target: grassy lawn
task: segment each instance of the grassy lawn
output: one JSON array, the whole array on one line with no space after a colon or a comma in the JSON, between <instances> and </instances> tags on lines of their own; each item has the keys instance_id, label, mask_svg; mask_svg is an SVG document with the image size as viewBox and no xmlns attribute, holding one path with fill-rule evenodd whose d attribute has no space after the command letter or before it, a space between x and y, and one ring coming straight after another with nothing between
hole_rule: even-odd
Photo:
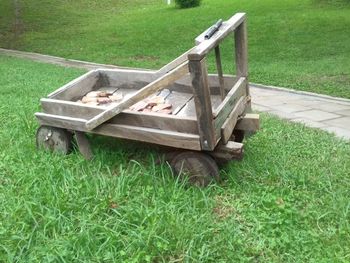
<instances>
[{"instance_id":1,"label":"grassy lawn","mask_svg":"<svg viewBox=\"0 0 350 263\"><path fill-rule=\"evenodd\" d=\"M244 161L231 163L221 171L224 183L204 189L185 187L173 179L167 165L155 165L156 152L145 148L139 144L103 137L93 137L93 147L96 157L93 161L87 162L76 152L64 157L35 149L35 133L38 125L32 113L39 110L39 99L66 82L79 75L83 72L69 69L0 56L0 138L0 262L339 262L348 262L350 258L350 144L322 131L305 128L301 125L284 122L266 115L262 115L262 130L247 141Z\"/></svg>"},{"instance_id":2,"label":"grassy lawn","mask_svg":"<svg viewBox=\"0 0 350 263\"><path fill-rule=\"evenodd\" d=\"M263 1L253 0L249 1L227 0L203 0L202 7L185 10L179 10L165 4L163 0L127 0L57 1L53 5L51 1L19 0L19 15L17 31L13 25L15 21L12 0L0 0L0 46L3 47L55 55L72 58L133 67L159 68L191 47L195 37L219 18L226 19L236 12L243 11L248 13L250 80L256 82L281 86L350 98L350 2L346 0L269 0ZM232 55L229 51L230 45L226 43L224 53L224 67L226 72L230 72ZM212 64L209 70L215 70Z\"/></svg>"}]
</instances>

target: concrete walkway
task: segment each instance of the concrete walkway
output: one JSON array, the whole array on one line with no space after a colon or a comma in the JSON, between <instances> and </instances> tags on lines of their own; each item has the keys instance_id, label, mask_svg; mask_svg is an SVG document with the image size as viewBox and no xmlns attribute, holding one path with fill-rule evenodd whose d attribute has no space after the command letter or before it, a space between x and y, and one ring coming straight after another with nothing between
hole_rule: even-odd
<instances>
[{"instance_id":1,"label":"concrete walkway","mask_svg":"<svg viewBox=\"0 0 350 263\"><path fill-rule=\"evenodd\" d=\"M253 105L253 109L258 111L270 113L284 119L305 124L307 126L324 130L333 133L337 136L345 139L350 140L350 100L306 92L297 91L289 89L250 83ZM3 49L0 48L0 54L22 58L26 58L36 61L64 66L87 69L88 70L99 68L123 68L112 65L99 64L76 60L67 59L51 56L34 53Z\"/></svg>"},{"instance_id":2,"label":"concrete walkway","mask_svg":"<svg viewBox=\"0 0 350 263\"><path fill-rule=\"evenodd\" d=\"M295 122L299 122L313 128L318 128L333 133L339 137L340 137L350 140L350 100L321 95L305 92L300 92L281 88L251 84L251 92L253 105L253 109L263 112L267 112L282 118Z\"/></svg>"}]
</instances>

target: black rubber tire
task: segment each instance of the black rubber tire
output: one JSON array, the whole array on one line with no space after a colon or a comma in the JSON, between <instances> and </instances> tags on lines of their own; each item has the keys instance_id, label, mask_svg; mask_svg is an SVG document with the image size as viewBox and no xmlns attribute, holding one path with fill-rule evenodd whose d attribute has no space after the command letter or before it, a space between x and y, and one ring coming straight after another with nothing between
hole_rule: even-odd
<instances>
[{"instance_id":1,"label":"black rubber tire","mask_svg":"<svg viewBox=\"0 0 350 263\"><path fill-rule=\"evenodd\" d=\"M64 154L69 154L72 148L72 133L71 133L64 129L54 127L46 126L40 126L37 131L36 136L36 145L38 149L42 149Z\"/></svg>"},{"instance_id":2,"label":"black rubber tire","mask_svg":"<svg viewBox=\"0 0 350 263\"><path fill-rule=\"evenodd\" d=\"M178 152L180 153L175 154L170 162L174 175L179 177L181 181L182 180L186 180L192 185L203 187L208 186L211 182L220 182L220 175L218 166L214 159L210 156L204 153L188 151Z\"/></svg>"}]
</instances>

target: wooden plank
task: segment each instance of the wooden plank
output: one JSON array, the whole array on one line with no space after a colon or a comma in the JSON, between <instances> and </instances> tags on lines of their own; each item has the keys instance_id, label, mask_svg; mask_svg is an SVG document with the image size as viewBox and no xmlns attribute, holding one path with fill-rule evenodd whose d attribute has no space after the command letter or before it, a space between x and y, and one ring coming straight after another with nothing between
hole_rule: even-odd
<instances>
[{"instance_id":1,"label":"wooden plank","mask_svg":"<svg viewBox=\"0 0 350 263\"><path fill-rule=\"evenodd\" d=\"M204 58L206 54L207 54L223 40L227 35L235 30L245 19L245 13L237 13L228 20L229 21L224 22L220 28L210 39L203 41L194 48L188 55L189 60L200 60Z\"/></svg>"},{"instance_id":2,"label":"wooden plank","mask_svg":"<svg viewBox=\"0 0 350 263\"><path fill-rule=\"evenodd\" d=\"M220 50L220 46L218 45L219 46L215 47L215 51L216 63L218 73L220 88L220 92L221 98L223 101L226 95L223 74L221 59Z\"/></svg>"},{"instance_id":3,"label":"wooden plank","mask_svg":"<svg viewBox=\"0 0 350 263\"><path fill-rule=\"evenodd\" d=\"M236 75L239 77L248 77L248 60L247 39L247 32L246 23L244 20L237 28L235 31L235 43L236 71Z\"/></svg>"},{"instance_id":4,"label":"wooden plank","mask_svg":"<svg viewBox=\"0 0 350 263\"><path fill-rule=\"evenodd\" d=\"M244 113L246 101L245 97L241 97L232 111L229 116L225 121L221 129L221 140L225 145L229 140L238 120L238 117L242 115Z\"/></svg>"},{"instance_id":5,"label":"wooden plank","mask_svg":"<svg viewBox=\"0 0 350 263\"><path fill-rule=\"evenodd\" d=\"M260 129L260 119L259 114L247 113L243 118L238 121L236 127L235 125L235 129L247 131L256 131Z\"/></svg>"},{"instance_id":6,"label":"wooden plank","mask_svg":"<svg viewBox=\"0 0 350 263\"><path fill-rule=\"evenodd\" d=\"M247 81L245 85L246 93L248 95L250 94L249 89L248 68L248 55L247 24L245 19L236 29L235 32L235 48L236 70L236 75L239 77L245 77ZM246 107L246 112L251 112L251 103L249 102Z\"/></svg>"},{"instance_id":7,"label":"wooden plank","mask_svg":"<svg viewBox=\"0 0 350 263\"><path fill-rule=\"evenodd\" d=\"M157 71L157 75L158 74L162 75L167 73L181 64L187 61L188 59L188 53L189 53L194 49L192 48L190 49L163 67Z\"/></svg>"},{"instance_id":8,"label":"wooden plank","mask_svg":"<svg viewBox=\"0 0 350 263\"><path fill-rule=\"evenodd\" d=\"M106 124L106 123L89 132L96 134L114 137L139 141L167 146L184 149L200 151L201 147L198 135L168 131L156 129L138 127L126 125L112 124ZM35 115L41 124L56 127L85 132L88 132L85 125L86 121L84 119L61 116L42 113L36 113Z\"/></svg>"},{"instance_id":9,"label":"wooden plank","mask_svg":"<svg viewBox=\"0 0 350 263\"><path fill-rule=\"evenodd\" d=\"M188 101L189 101L193 98L193 94L188 93L184 93L175 91L172 91L170 95L167 98L168 104L169 102L172 106L173 111L172 114L175 115L181 111L184 107Z\"/></svg>"},{"instance_id":10,"label":"wooden plank","mask_svg":"<svg viewBox=\"0 0 350 263\"><path fill-rule=\"evenodd\" d=\"M143 88L136 92L133 96L123 100L122 102L117 105L111 107L107 109L103 112L89 120L86 124L86 129L91 130L95 128L104 122L110 119L139 101L158 91L168 85L174 82L181 77L187 73L188 73L188 63L186 62L158 79L152 82Z\"/></svg>"},{"instance_id":11,"label":"wooden plank","mask_svg":"<svg viewBox=\"0 0 350 263\"><path fill-rule=\"evenodd\" d=\"M198 134L198 128L195 116L193 117L188 117L184 116L180 117L175 115L169 115L154 113L145 113L126 110L121 113L110 120L109 123L127 125L166 130L187 133ZM104 111L104 109L97 106L89 106L74 102L57 100L47 99L41 99L41 105L44 113L63 116L67 116L87 120L95 116Z\"/></svg>"},{"instance_id":12,"label":"wooden plank","mask_svg":"<svg viewBox=\"0 0 350 263\"><path fill-rule=\"evenodd\" d=\"M91 160L93 157L93 155L90 144L84 132L76 131L75 130L75 134L78 147L80 152L86 160Z\"/></svg>"},{"instance_id":13,"label":"wooden plank","mask_svg":"<svg viewBox=\"0 0 350 263\"><path fill-rule=\"evenodd\" d=\"M216 147L216 142L213 123L213 119L211 101L210 94L207 77L208 75L206 65L206 60L205 59L198 61L190 61L189 66L192 79L192 84L194 95L194 99L195 103L198 126L199 135L200 135L201 146L203 150L212 150Z\"/></svg>"},{"instance_id":14,"label":"wooden plank","mask_svg":"<svg viewBox=\"0 0 350 263\"><path fill-rule=\"evenodd\" d=\"M226 145L220 142L217 146L214 151L208 153L216 159L218 159L224 161L228 161L234 159L242 159L243 155L243 146L245 146L241 143L236 142L232 141L228 141Z\"/></svg>"},{"instance_id":15,"label":"wooden plank","mask_svg":"<svg viewBox=\"0 0 350 263\"><path fill-rule=\"evenodd\" d=\"M219 134L218 133L226 119L232 111L238 100L243 96L245 96L246 91L245 88L245 78L240 78L227 95L225 99L224 100L215 111L214 113L216 134Z\"/></svg>"},{"instance_id":16,"label":"wooden plank","mask_svg":"<svg viewBox=\"0 0 350 263\"><path fill-rule=\"evenodd\" d=\"M106 79L107 79L110 86L115 86L117 87L122 86L126 86L123 88L139 88L140 84L149 83L157 79L157 76L155 71L143 70L131 69L125 70L127 69L114 69L116 70L108 69L102 69L98 72ZM145 85L140 86L144 88Z\"/></svg>"},{"instance_id":17,"label":"wooden plank","mask_svg":"<svg viewBox=\"0 0 350 263\"><path fill-rule=\"evenodd\" d=\"M53 92L48 95L48 98L58 99L65 100L77 100L87 93L93 89L97 82L99 78L99 74L97 70L93 70L70 82Z\"/></svg>"},{"instance_id":18,"label":"wooden plank","mask_svg":"<svg viewBox=\"0 0 350 263\"><path fill-rule=\"evenodd\" d=\"M196 118L196 109L194 99L194 97L193 97L179 110L176 115L180 117L192 117ZM196 122L197 128L198 131L198 126Z\"/></svg>"}]
</instances>

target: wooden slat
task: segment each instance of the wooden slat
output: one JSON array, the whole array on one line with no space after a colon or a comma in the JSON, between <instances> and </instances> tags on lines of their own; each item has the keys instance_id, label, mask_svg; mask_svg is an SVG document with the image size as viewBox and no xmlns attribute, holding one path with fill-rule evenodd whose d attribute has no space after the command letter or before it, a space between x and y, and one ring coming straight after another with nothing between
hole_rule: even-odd
<instances>
[{"instance_id":1,"label":"wooden slat","mask_svg":"<svg viewBox=\"0 0 350 263\"><path fill-rule=\"evenodd\" d=\"M91 119L86 123L86 127L88 130L92 130L104 122L110 119L139 101L146 98L150 95L158 91L166 86L171 84L184 75L188 72L188 63L186 62L163 76L147 85L143 88L138 91L132 96L128 98L123 100L122 102L115 106L110 107L103 112Z\"/></svg>"},{"instance_id":2,"label":"wooden slat","mask_svg":"<svg viewBox=\"0 0 350 263\"><path fill-rule=\"evenodd\" d=\"M235 129L247 131L255 131L259 130L260 126L260 121L259 114L247 113L243 118L238 121L236 127L235 125Z\"/></svg>"},{"instance_id":3,"label":"wooden slat","mask_svg":"<svg viewBox=\"0 0 350 263\"><path fill-rule=\"evenodd\" d=\"M133 140L162 145L178 148L192 150L199 150L201 149L198 135L167 131L156 129L144 128L126 125L110 124L104 124L90 132L96 134L120 138ZM86 121L84 119L53 115L42 113L36 113L35 115L38 119L41 125L45 125L79 131L88 132L85 125Z\"/></svg>"},{"instance_id":4,"label":"wooden slat","mask_svg":"<svg viewBox=\"0 0 350 263\"><path fill-rule=\"evenodd\" d=\"M173 113L175 115L180 112L189 100L191 100L192 97L193 99L193 94L187 93L181 93L176 91L172 91L170 95L167 97L167 101L172 105Z\"/></svg>"},{"instance_id":5,"label":"wooden slat","mask_svg":"<svg viewBox=\"0 0 350 263\"><path fill-rule=\"evenodd\" d=\"M192 97L176 114L177 116L182 117L195 117L196 119L196 109L194 99L194 97ZM198 131L198 126L196 122L197 128Z\"/></svg>"},{"instance_id":6,"label":"wooden slat","mask_svg":"<svg viewBox=\"0 0 350 263\"><path fill-rule=\"evenodd\" d=\"M160 129L179 132L198 134L198 128L195 116L191 117L160 114L156 113L145 113L126 110L121 113L110 120L109 123L136 126L148 128ZM80 103L49 99L45 99L41 99L41 105L44 113L63 116L67 116L87 120L105 111L98 106L88 106Z\"/></svg>"},{"instance_id":7,"label":"wooden slat","mask_svg":"<svg viewBox=\"0 0 350 263\"><path fill-rule=\"evenodd\" d=\"M235 31L235 43L236 71L236 75L239 77L248 77L248 61L247 40L247 35L246 22L244 21L239 25Z\"/></svg>"},{"instance_id":8,"label":"wooden slat","mask_svg":"<svg viewBox=\"0 0 350 263\"><path fill-rule=\"evenodd\" d=\"M250 94L249 89L248 68L248 53L247 32L247 23L245 19L236 29L235 32L235 48L236 70L236 75L239 77L245 77L247 81L245 85L246 93L248 95ZM246 112L251 112L251 104L252 103L248 102L246 108Z\"/></svg>"},{"instance_id":9,"label":"wooden slat","mask_svg":"<svg viewBox=\"0 0 350 263\"><path fill-rule=\"evenodd\" d=\"M241 159L243 156L243 146L245 146L241 143L236 142L232 141L228 141L226 145L220 142L217 146L214 151L208 153L212 156L217 159L228 161L234 159Z\"/></svg>"},{"instance_id":10,"label":"wooden slat","mask_svg":"<svg viewBox=\"0 0 350 263\"><path fill-rule=\"evenodd\" d=\"M214 113L214 117L216 121L216 125L215 126L220 129L222 125L226 119L233 109L236 103L241 96L245 96L246 91L245 88L245 78L240 78L227 95L224 100L215 111Z\"/></svg>"},{"instance_id":11,"label":"wooden slat","mask_svg":"<svg viewBox=\"0 0 350 263\"><path fill-rule=\"evenodd\" d=\"M198 129L200 137L201 142L201 146L203 150L213 150L216 145L216 141L215 136L213 122L212 108L211 103L210 94L207 77L208 76L205 59L198 61L190 61L189 66L192 79L192 85L194 92L194 99L196 108L196 112L198 124Z\"/></svg>"},{"instance_id":12,"label":"wooden slat","mask_svg":"<svg viewBox=\"0 0 350 263\"><path fill-rule=\"evenodd\" d=\"M75 132L76 139L80 153L82 154L85 159L90 160L93 158L93 155L90 144L84 132L76 131Z\"/></svg>"},{"instance_id":13,"label":"wooden slat","mask_svg":"<svg viewBox=\"0 0 350 263\"><path fill-rule=\"evenodd\" d=\"M188 54L189 61L190 60L200 60L215 47L230 33L234 31L245 19L245 13L238 13L233 16L227 21L223 23L219 30L208 40L203 41Z\"/></svg>"},{"instance_id":14,"label":"wooden slat","mask_svg":"<svg viewBox=\"0 0 350 263\"><path fill-rule=\"evenodd\" d=\"M243 114L245 109L246 103L245 97L241 97L232 111L229 116L224 123L221 129L221 140L223 144L226 144L229 140L235 127L238 120L238 117L242 115Z\"/></svg>"},{"instance_id":15,"label":"wooden slat","mask_svg":"<svg viewBox=\"0 0 350 263\"><path fill-rule=\"evenodd\" d=\"M167 73L173 69L180 65L188 60L188 54L194 49L192 48L190 49L163 67L157 71L157 75L158 74L162 75Z\"/></svg>"},{"instance_id":16,"label":"wooden slat","mask_svg":"<svg viewBox=\"0 0 350 263\"><path fill-rule=\"evenodd\" d=\"M215 48L216 63L218 74L220 87L220 91L221 99L224 100L225 96L226 96L224 80L223 75L222 65L221 60L220 47L219 45L216 47Z\"/></svg>"},{"instance_id":17,"label":"wooden slat","mask_svg":"<svg viewBox=\"0 0 350 263\"><path fill-rule=\"evenodd\" d=\"M77 100L87 93L93 89L97 82L99 78L99 74L98 70L93 70L68 83L55 91L48 95L49 98L67 100Z\"/></svg>"}]
</instances>

